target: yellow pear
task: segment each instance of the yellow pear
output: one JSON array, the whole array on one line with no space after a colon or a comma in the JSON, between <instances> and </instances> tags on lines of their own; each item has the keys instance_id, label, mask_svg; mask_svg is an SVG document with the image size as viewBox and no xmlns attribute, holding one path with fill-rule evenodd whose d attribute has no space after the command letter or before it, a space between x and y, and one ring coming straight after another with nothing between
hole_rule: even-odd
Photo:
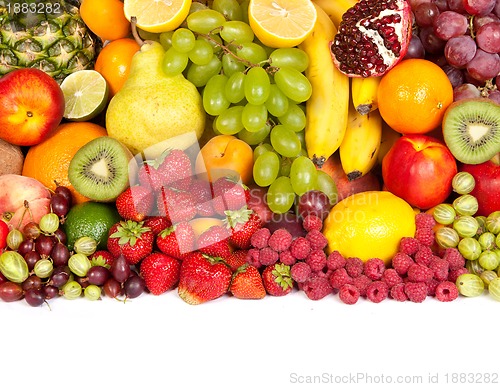
<instances>
[{"instance_id":1,"label":"yellow pear","mask_svg":"<svg viewBox=\"0 0 500 387\"><path fill-rule=\"evenodd\" d=\"M143 153L148 158L155 158L167 148L185 149L198 141L203 133L205 126L206 114L203 108L201 95L195 86L180 74L176 76L167 76L162 69L162 62L165 51L159 42L152 41L145 41L138 52L133 56L129 75L121 90L111 99L106 114L106 128L109 136L121 141L135 154Z\"/></svg>"}]
</instances>

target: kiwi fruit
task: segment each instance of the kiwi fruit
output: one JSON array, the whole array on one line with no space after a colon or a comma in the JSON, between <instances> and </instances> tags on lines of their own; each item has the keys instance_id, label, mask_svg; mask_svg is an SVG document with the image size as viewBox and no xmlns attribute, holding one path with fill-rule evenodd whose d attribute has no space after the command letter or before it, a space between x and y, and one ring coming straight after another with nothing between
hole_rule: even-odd
<instances>
[{"instance_id":1,"label":"kiwi fruit","mask_svg":"<svg viewBox=\"0 0 500 387\"><path fill-rule=\"evenodd\" d=\"M444 140L447 146L456 159L465 164L479 164L488 161L496 154L500 152L500 105L490 99L484 98L473 98L456 101L452 103L447 109L443 118L442 127Z\"/></svg>"},{"instance_id":2,"label":"kiwi fruit","mask_svg":"<svg viewBox=\"0 0 500 387\"><path fill-rule=\"evenodd\" d=\"M76 152L69 165L68 174L69 181L80 194L96 202L110 202L115 200L129 185L129 162L133 159L133 155L127 147L119 141L110 137L99 137L90 141Z\"/></svg>"}]
</instances>

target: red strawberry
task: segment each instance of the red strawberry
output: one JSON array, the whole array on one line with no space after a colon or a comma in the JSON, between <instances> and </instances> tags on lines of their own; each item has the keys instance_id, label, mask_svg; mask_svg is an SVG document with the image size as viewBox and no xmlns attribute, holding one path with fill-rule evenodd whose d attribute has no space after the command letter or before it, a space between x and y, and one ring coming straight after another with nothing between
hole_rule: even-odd
<instances>
[{"instance_id":1,"label":"red strawberry","mask_svg":"<svg viewBox=\"0 0 500 387\"><path fill-rule=\"evenodd\" d=\"M144 225L145 227L149 227L156 237L161 231L162 231L172 225L170 221L164 216L151 216L146 218L144 221Z\"/></svg>"},{"instance_id":2,"label":"red strawberry","mask_svg":"<svg viewBox=\"0 0 500 387\"><path fill-rule=\"evenodd\" d=\"M144 227L143 222L136 222L129 220L127 221L121 221L113 225L110 229L107 243L107 247L110 253L115 257L123 255L129 264L135 264L141 261L145 256L150 255L153 249L154 237L153 233L148 227Z\"/></svg>"},{"instance_id":3,"label":"red strawberry","mask_svg":"<svg viewBox=\"0 0 500 387\"><path fill-rule=\"evenodd\" d=\"M160 215L166 216L169 221L173 224L182 221L188 221L194 218L196 214L196 210L194 198L190 192L172 189L166 187L162 187L157 198L157 204Z\"/></svg>"},{"instance_id":4,"label":"red strawberry","mask_svg":"<svg viewBox=\"0 0 500 387\"><path fill-rule=\"evenodd\" d=\"M182 259L186 253L191 252L195 250L195 233L191 225L187 222L180 222L165 229L157 236L156 241L157 246L162 252L175 258Z\"/></svg>"},{"instance_id":5,"label":"red strawberry","mask_svg":"<svg viewBox=\"0 0 500 387\"><path fill-rule=\"evenodd\" d=\"M189 190L192 194L194 198L196 204L197 214L204 217L208 217L214 215L214 209L212 203L212 193L211 186L210 182L200 179L193 179L190 186Z\"/></svg>"},{"instance_id":6,"label":"red strawberry","mask_svg":"<svg viewBox=\"0 0 500 387\"><path fill-rule=\"evenodd\" d=\"M182 261L178 291L179 297L189 304L196 305L221 297L228 291L232 275L232 271L220 258L207 256L199 252L194 252Z\"/></svg>"},{"instance_id":7,"label":"red strawberry","mask_svg":"<svg viewBox=\"0 0 500 387\"><path fill-rule=\"evenodd\" d=\"M234 246L241 249L248 249L252 246L250 241L253 234L263 226L263 223L260 217L252 210L245 206L239 210L227 211L226 212L225 224L230 228L231 235L229 239L230 243Z\"/></svg>"},{"instance_id":8,"label":"red strawberry","mask_svg":"<svg viewBox=\"0 0 500 387\"><path fill-rule=\"evenodd\" d=\"M197 241L197 247L199 251L205 254L215 257L220 257L226 259L231 255L231 248L229 244L229 240L230 234L227 228L219 225L214 225L200 235Z\"/></svg>"},{"instance_id":9,"label":"red strawberry","mask_svg":"<svg viewBox=\"0 0 500 387\"><path fill-rule=\"evenodd\" d=\"M119 195L116 200L116 207L119 214L124 220L132 220L138 222L143 221L147 215L150 215L154 204L154 195L152 190L144 186L136 185L128 188Z\"/></svg>"},{"instance_id":10,"label":"red strawberry","mask_svg":"<svg viewBox=\"0 0 500 387\"><path fill-rule=\"evenodd\" d=\"M143 165L139 168L138 175L139 184L144 187L149 188L153 191L158 192L161 188L163 183L161 174L157 170L158 165L152 160L144 161Z\"/></svg>"},{"instance_id":11,"label":"red strawberry","mask_svg":"<svg viewBox=\"0 0 500 387\"><path fill-rule=\"evenodd\" d=\"M183 150L174 149L172 150L167 150L164 155L160 156L159 165L158 170L162 177L163 186L184 190L188 190L191 183L193 173L191 161L187 154Z\"/></svg>"},{"instance_id":12,"label":"red strawberry","mask_svg":"<svg viewBox=\"0 0 500 387\"><path fill-rule=\"evenodd\" d=\"M240 250L234 250L230 256L226 258L225 259L226 263L230 266L233 272L235 271L241 266L247 262L247 258L248 250L244 249L246 250L238 249Z\"/></svg>"},{"instance_id":13,"label":"red strawberry","mask_svg":"<svg viewBox=\"0 0 500 387\"><path fill-rule=\"evenodd\" d=\"M293 281L291 277L290 270L290 266L280 263L275 263L275 264L267 266L264 270L262 274L263 283L267 293L273 296L283 296L291 292L293 287Z\"/></svg>"},{"instance_id":14,"label":"red strawberry","mask_svg":"<svg viewBox=\"0 0 500 387\"><path fill-rule=\"evenodd\" d=\"M220 215L224 215L226 210L238 210L247 204L250 198L250 190L240 182L231 177L222 177L213 182L213 206L216 213Z\"/></svg>"},{"instance_id":15,"label":"red strawberry","mask_svg":"<svg viewBox=\"0 0 500 387\"><path fill-rule=\"evenodd\" d=\"M166 254L157 252L158 253L153 253L144 258L140 266L140 274L144 279L148 290L155 295L159 295L173 288L179 282L181 262L178 260Z\"/></svg>"},{"instance_id":16,"label":"red strawberry","mask_svg":"<svg viewBox=\"0 0 500 387\"><path fill-rule=\"evenodd\" d=\"M266 292L261 275L257 268L248 264L244 264L237 269L232 278L231 284L229 289L233 296L240 299L260 299L265 298Z\"/></svg>"},{"instance_id":17,"label":"red strawberry","mask_svg":"<svg viewBox=\"0 0 500 387\"><path fill-rule=\"evenodd\" d=\"M114 259L114 257L109 251L105 250L97 250L92 254L88 257L91 262L93 266L103 266L109 268L111 265Z\"/></svg>"}]
</instances>

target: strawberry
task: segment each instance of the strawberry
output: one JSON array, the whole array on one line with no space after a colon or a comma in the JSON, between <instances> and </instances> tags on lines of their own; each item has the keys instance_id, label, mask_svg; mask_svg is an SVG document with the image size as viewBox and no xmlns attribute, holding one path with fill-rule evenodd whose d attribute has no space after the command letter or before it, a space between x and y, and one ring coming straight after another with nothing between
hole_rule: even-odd
<instances>
[{"instance_id":1,"label":"strawberry","mask_svg":"<svg viewBox=\"0 0 500 387\"><path fill-rule=\"evenodd\" d=\"M190 186L189 190L192 194L194 198L196 204L197 214L204 217L208 217L214 215L214 211L212 203L212 193L211 186L210 182L200 179L193 179Z\"/></svg>"},{"instance_id":2,"label":"strawberry","mask_svg":"<svg viewBox=\"0 0 500 387\"><path fill-rule=\"evenodd\" d=\"M183 259L184 255L195 250L195 233L191 225L187 222L180 222L164 230L156 237L156 245L162 252L178 259Z\"/></svg>"},{"instance_id":3,"label":"strawberry","mask_svg":"<svg viewBox=\"0 0 500 387\"><path fill-rule=\"evenodd\" d=\"M142 261L140 267L140 274L145 281L147 289L154 295L159 295L173 288L178 283L180 275L181 262L178 260L166 254L158 252L155 252L145 257Z\"/></svg>"},{"instance_id":4,"label":"strawberry","mask_svg":"<svg viewBox=\"0 0 500 387\"><path fill-rule=\"evenodd\" d=\"M215 225L209 228L200 235L197 241L197 247L199 251L203 253L214 257L218 257L226 259L231 255L231 248L229 244L229 240L230 234L227 228L223 226Z\"/></svg>"},{"instance_id":5,"label":"strawberry","mask_svg":"<svg viewBox=\"0 0 500 387\"><path fill-rule=\"evenodd\" d=\"M250 190L240 182L235 180L233 177L222 177L213 182L213 206L216 213L220 215L224 215L226 210L238 210L247 204L250 198Z\"/></svg>"},{"instance_id":6,"label":"strawberry","mask_svg":"<svg viewBox=\"0 0 500 387\"><path fill-rule=\"evenodd\" d=\"M154 160L146 160L140 168L139 167L138 176L139 184L144 187L148 188L155 192L159 191L161 189L163 182L161 174L158 171L158 166Z\"/></svg>"},{"instance_id":7,"label":"strawberry","mask_svg":"<svg viewBox=\"0 0 500 387\"><path fill-rule=\"evenodd\" d=\"M188 221L194 218L196 214L196 210L194 198L190 192L173 189L172 188L162 187L157 198L157 205L160 214L167 217L168 220L173 224L182 221Z\"/></svg>"},{"instance_id":8,"label":"strawberry","mask_svg":"<svg viewBox=\"0 0 500 387\"><path fill-rule=\"evenodd\" d=\"M182 261L178 289L178 294L186 303L195 305L219 298L227 292L231 281L232 273L231 269L227 266L221 258L208 256L198 252L192 253Z\"/></svg>"},{"instance_id":9,"label":"strawberry","mask_svg":"<svg viewBox=\"0 0 500 387\"><path fill-rule=\"evenodd\" d=\"M158 171L162 177L163 186L174 188L181 190L188 190L191 183L193 173L191 161L187 154L182 150L175 149L171 150L169 149L160 156Z\"/></svg>"},{"instance_id":10,"label":"strawberry","mask_svg":"<svg viewBox=\"0 0 500 387\"><path fill-rule=\"evenodd\" d=\"M144 225L145 227L149 227L155 236L156 236L162 231L167 228L171 226L173 224L164 216L148 216L144 221Z\"/></svg>"},{"instance_id":11,"label":"strawberry","mask_svg":"<svg viewBox=\"0 0 500 387\"><path fill-rule=\"evenodd\" d=\"M245 206L240 209L231 211L230 210L226 211L226 217L224 220L225 223L230 229L231 234L229 240L233 246L242 249L249 249L251 246L251 236L264 225L260 217L252 210Z\"/></svg>"},{"instance_id":12,"label":"strawberry","mask_svg":"<svg viewBox=\"0 0 500 387\"><path fill-rule=\"evenodd\" d=\"M246 260L247 258L248 250L244 249L237 249L239 250L235 250L228 256L230 257L225 258L226 263L229 265L233 272L235 271L241 266L247 262Z\"/></svg>"},{"instance_id":13,"label":"strawberry","mask_svg":"<svg viewBox=\"0 0 500 387\"><path fill-rule=\"evenodd\" d=\"M275 263L275 264L267 266L264 270L262 274L263 283L267 293L273 296L282 296L286 295L292 291L293 285L294 283L291 277L290 270L290 266L280 263Z\"/></svg>"},{"instance_id":14,"label":"strawberry","mask_svg":"<svg viewBox=\"0 0 500 387\"><path fill-rule=\"evenodd\" d=\"M118 196L116 200L116 207L119 214L124 220L132 220L138 222L143 221L147 215L150 215L154 204L154 194L148 187L138 185L129 187Z\"/></svg>"},{"instance_id":15,"label":"strawberry","mask_svg":"<svg viewBox=\"0 0 500 387\"><path fill-rule=\"evenodd\" d=\"M88 257L91 262L92 266L103 266L109 268L110 268L111 265L114 259L114 257L109 251L105 250L97 250Z\"/></svg>"},{"instance_id":16,"label":"strawberry","mask_svg":"<svg viewBox=\"0 0 500 387\"><path fill-rule=\"evenodd\" d=\"M246 263L240 267L234 272L229 290L234 297L241 299L260 299L265 298L266 292L260 272L253 266Z\"/></svg>"},{"instance_id":17,"label":"strawberry","mask_svg":"<svg viewBox=\"0 0 500 387\"><path fill-rule=\"evenodd\" d=\"M144 227L143 222L137 222L128 220L115 223L110 229L107 244L108 251L115 257L123 255L129 264L136 264L153 251L154 234L148 227Z\"/></svg>"}]
</instances>

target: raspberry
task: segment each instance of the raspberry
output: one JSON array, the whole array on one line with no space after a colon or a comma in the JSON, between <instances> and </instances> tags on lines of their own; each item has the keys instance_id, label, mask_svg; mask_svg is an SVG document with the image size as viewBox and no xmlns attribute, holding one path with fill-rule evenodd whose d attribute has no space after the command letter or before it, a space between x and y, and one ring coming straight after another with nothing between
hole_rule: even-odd
<instances>
[{"instance_id":1,"label":"raspberry","mask_svg":"<svg viewBox=\"0 0 500 387\"><path fill-rule=\"evenodd\" d=\"M318 272L324 269L326 265L326 255L322 249L318 250L313 250L308 256L305 261L311 268L313 272Z\"/></svg>"},{"instance_id":2,"label":"raspberry","mask_svg":"<svg viewBox=\"0 0 500 387\"><path fill-rule=\"evenodd\" d=\"M312 231L313 230L321 231L323 227L323 224L322 219L315 215L307 215L303 220L302 227L308 232Z\"/></svg>"},{"instance_id":3,"label":"raspberry","mask_svg":"<svg viewBox=\"0 0 500 387\"><path fill-rule=\"evenodd\" d=\"M418 250L420 246L420 244L418 240L412 237L403 237L400 242L399 251L404 253L410 256L413 256Z\"/></svg>"},{"instance_id":4,"label":"raspberry","mask_svg":"<svg viewBox=\"0 0 500 387\"><path fill-rule=\"evenodd\" d=\"M393 257L392 262L392 266L396 271L399 275L405 275L407 272L410 265L414 263L413 259L408 255L402 252L399 252Z\"/></svg>"},{"instance_id":5,"label":"raspberry","mask_svg":"<svg viewBox=\"0 0 500 387\"><path fill-rule=\"evenodd\" d=\"M385 269L385 265L383 261L379 258L371 258L365 262L364 265L364 274L369 278L373 280L377 280L381 279L382 276Z\"/></svg>"},{"instance_id":6,"label":"raspberry","mask_svg":"<svg viewBox=\"0 0 500 387\"><path fill-rule=\"evenodd\" d=\"M329 278L329 282L332 287L336 289L340 289L343 285L348 284L352 284L353 279L348 275L345 269L346 268L340 268L338 269L337 269L331 274Z\"/></svg>"},{"instance_id":7,"label":"raspberry","mask_svg":"<svg viewBox=\"0 0 500 387\"><path fill-rule=\"evenodd\" d=\"M345 267L346 261L346 259L337 251L332 251L327 258L327 268L330 270L335 270L339 268Z\"/></svg>"},{"instance_id":8,"label":"raspberry","mask_svg":"<svg viewBox=\"0 0 500 387\"><path fill-rule=\"evenodd\" d=\"M345 268L347 272L350 276L354 278L357 277L363 273L364 264L362 260L358 258L354 257L351 257L346 259Z\"/></svg>"},{"instance_id":9,"label":"raspberry","mask_svg":"<svg viewBox=\"0 0 500 387\"><path fill-rule=\"evenodd\" d=\"M453 270L465 267L465 259L462 255L457 248L447 248L444 252L443 259L445 259L449 264L449 270Z\"/></svg>"},{"instance_id":10,"label":"raspberry","mask_svg":"<svg viewBox=\"0 0 500 387\"><path fill-rule=\"evenodd\" d=\"M297 237L297 238L293 240L290 247L290 251L293 257L294 256L296 259L301 260L306 259L309 254L311 250L311 246L309 241L304 237Z\"/></svg>"},{"instance_id":11,"label":"raspberry","mask_svg":"<svg viewBox=\"0 0 500 387\"><path fill-rule=\"evenodd\" d=\"M306 239L310 242L311 248L312 250L323 249L327 246L328 242L328 241L325 236L320 232L322 231L314 230L310 230L306 235Z\"/></svg>"},{"instance_id":12,"label":"raspberry","mask_svg":"<svg viewBox=\"0 0 500 387\"><path fill-rule=\"evenodd\" d=\"M313 275L308 278L303 284L302 289L305 293L308 298L312 300L319 300L331 294L333 290L329 283L328 279L322 276L317 275Z\"/></svg>"},{"instance_id":13,"label":"raspberry","mask_svg":"<svg viewBox=\"0 0 500 387\"><path fill-rule=\"evenodd\" d=\"M265 247L265 248L259 250L259 258L260 264L264 266L268 266L272 265L277 262L279 258L279 254L276 251L269 247Z\"/></svg>"},{"instance_id":14,"label":"raspberry","mask_svg":"<svg viewBox=\"0 0 500 387\"><path fill-rule=\"evenodd\" d=\"M390 289L390 297L395 300L401 302L408 300L408 298L405 292L405 285L404 283L400 283L395 285Z\"/></svg>"},{"instance_id":15,"label":"raspberry","mask_svg":"<svg viewBox=\"0 0 500 387\"><path fill-rule=\"evenodd\" d=\"M433 277L433 271L429 268L423 265L417 263L413 263L409 268L407 274L408 278L410 282L426 282L432 279Z\"/></svg>"},{"instance_id":16,"label":"raspberry","mask_svg":"<svg viewBox=\"0 0 500 387\"><path fill-rule=\"evenodd\" d=\"M297 262L291 266L291 275L292 279L298 283L302 283L306 281L310 276L312 272L312 271L310 267L307 263L303 262Z\"/></svg>"},{"instance_id":17,"label":"raspberry","mask_svg":"<svg viewBox=\"0 0 500 387\"><path fill-rule=\"evenodd\" d=\"M427 296L427 286L425 283L421 282L406 282L405 285L404 289L405 293L410 301L417 303L420 303L424 301Z\"/></svg>"},{"instance_id":18,"label":"raspberry","mask_svg":"<svg viewBox=\"0 0 500 387\"><path fill-rule=\"evenodd\" d=\"M448 281L444 281L438 284L436 288L435 296L439 301L444 302L449 302L454 300L458 298L459 293L455 283Z\"/></svg>"},{"instance_id":19,"label":"raspberry","mask_svg":"<svg viewBox=\"0 0 500 387\"><path fill-rule=\"evenodd\" d=\"M360 291L353 285L349 284L345 284L340 288L339 295L340 300L346 304L350 305L355 304L358 300L360 296Z\"/></svg>"},{"instance_id":20,"label":"raspberry","mask_svg":"<svg viewBox=\"0 0 500 387\"><path fill-rule=\"evenodd\" d=\"M433 278L430 281L426 282L427 290L427 295L429 296L433 296L435 295L436 287L441 282Z\"/></svg>"},{"instance_id":21,"label":"raspberry","mask_svg":"<svg viewBox=\"0 0 500 387\"><path fill-rule=\"evenodd\" d=\"M362 274L360 276L353 278L352 283L359 291L360 292L360 296L365 297L366 295L366 290L368 286L368 285L372 283L372 280L367 277L366 275Z\"/></svg>"},{"instance_id":22,"label":"raspberry","mask_svg":"<svg viewBox=\"0 0 500 387\"><path fill-rule=\"evenodd\" d=\"M289 266L293 265L296 261L295 257L293 257L289 249L288 249L279 253L279 258L280 262L286 265L290 265Z\"/></svg>"},{"instance_id":23,"label":"raspberry","mask_svg":"<svg viewBox=\"0 0 500 387\"><path fill-rule=\"evenodd\" d=\"M425 246L432 246L434 242L434 232L432 228L417 228L416 232L415 233L415 237L420 243L421 244Z\"/></svg>"},{"instance_id":24,"label":"raspberry","mask_svg":"<svg viewBox=\"0 0 500 387\"><path fill-rule=\"evenodd\" d=\"M382 276L382 281L383 281L387 284L389 288L391 288L395 285L403 282L403 280L396 270L392 268L390 268L385 270Z\"/></svg>"},{"instance_id":25,"label":"raspberry","mask_svg":"<svg viewBox=\"0 0 500 387\"><path fill-rule=\"evenodd\" d=\"M461 267L461 268L450 270L448 276L448 281L455 283L457 278L462 274L465 274L469 272L466 267Z\"/></svg>"},{"instance_id":26,"label":"raspberry","mask_svg":"<svg viewBox=\"0 0 500 387\"><path fill-rule=\"evenodd\" d=\"M448 278L449 270L449 263L447 260L440 258L437 258L433 259L429 266L429 267L433 272L433 276L436 280L440 281L444 281Z\"/></svg>"},{"instance_id":27,"label":"raspberry","mask_svg":"<svg viewBox=\"0 0 500 387\"><path fill-rule=\"evenodd\" d=\"M423 212L421 212L415 216L415 220L416 228L419 229L432 229L436 224L436 222L433 216L427 213Z\"/></svg>"},{"instance_id":28,"label":"raspberry","mask_svg":"<svg viewBox=\"0 0 500 387\"><path fill-rule=\"evenodd\" d=\"M260 250L256 248L252 248L248 250L246 258L246 262L253 266L257 267L255 268L259 268L262 266L260 262L259 255L260 257Z\"/></svg>"},{"instance_id":29,"label":"raspberry","mask_svg":"<svg viewBox=\"0 0 500 387\"><path fill-rule=\"evenodd\" d=\"M366 297L371 301L375 303L378 303L382 301L387 298L389 291L389 289L386 283L382 281L374 281L370 284L368 286L366 290Z\"/></svg>"},{"instance_id":30,"label":"raspberry","mask_svg":"<svg viewBox=\"0 0 500 387\"><path fill-rule=\"evenodd\" d=\"M429 246L426 246L422 245L419 250L418 250L414 256L414 258L415 262L421 264L425 266L429 266L429 265L432 260L434 255L433 252Z\"/></svg>"},{"instance_id":31,"label":"raspberry","mask_svg":"<svg viewBox=\"0 0 500 387\"><path fill-rule=\"evenodd\" d=\"M271 234L270 230L267 228L261 228L252 234L250 241L251 241L251 245L256 248L261 249L268 246L268 241Z\"/></svg>"},{"instance_id":32,"label":"raspberry","mask_svg":"<svg viewBox=\"0 0 500 387\"><path fill-rule=\"evenodd\" d=\"M283 228L275 230L269 238L268 243L269 247L273 249L274 251L279 252L286 250L291 247L290 246L293 238L289 231Z\"/></svg>"}]
</instances>

